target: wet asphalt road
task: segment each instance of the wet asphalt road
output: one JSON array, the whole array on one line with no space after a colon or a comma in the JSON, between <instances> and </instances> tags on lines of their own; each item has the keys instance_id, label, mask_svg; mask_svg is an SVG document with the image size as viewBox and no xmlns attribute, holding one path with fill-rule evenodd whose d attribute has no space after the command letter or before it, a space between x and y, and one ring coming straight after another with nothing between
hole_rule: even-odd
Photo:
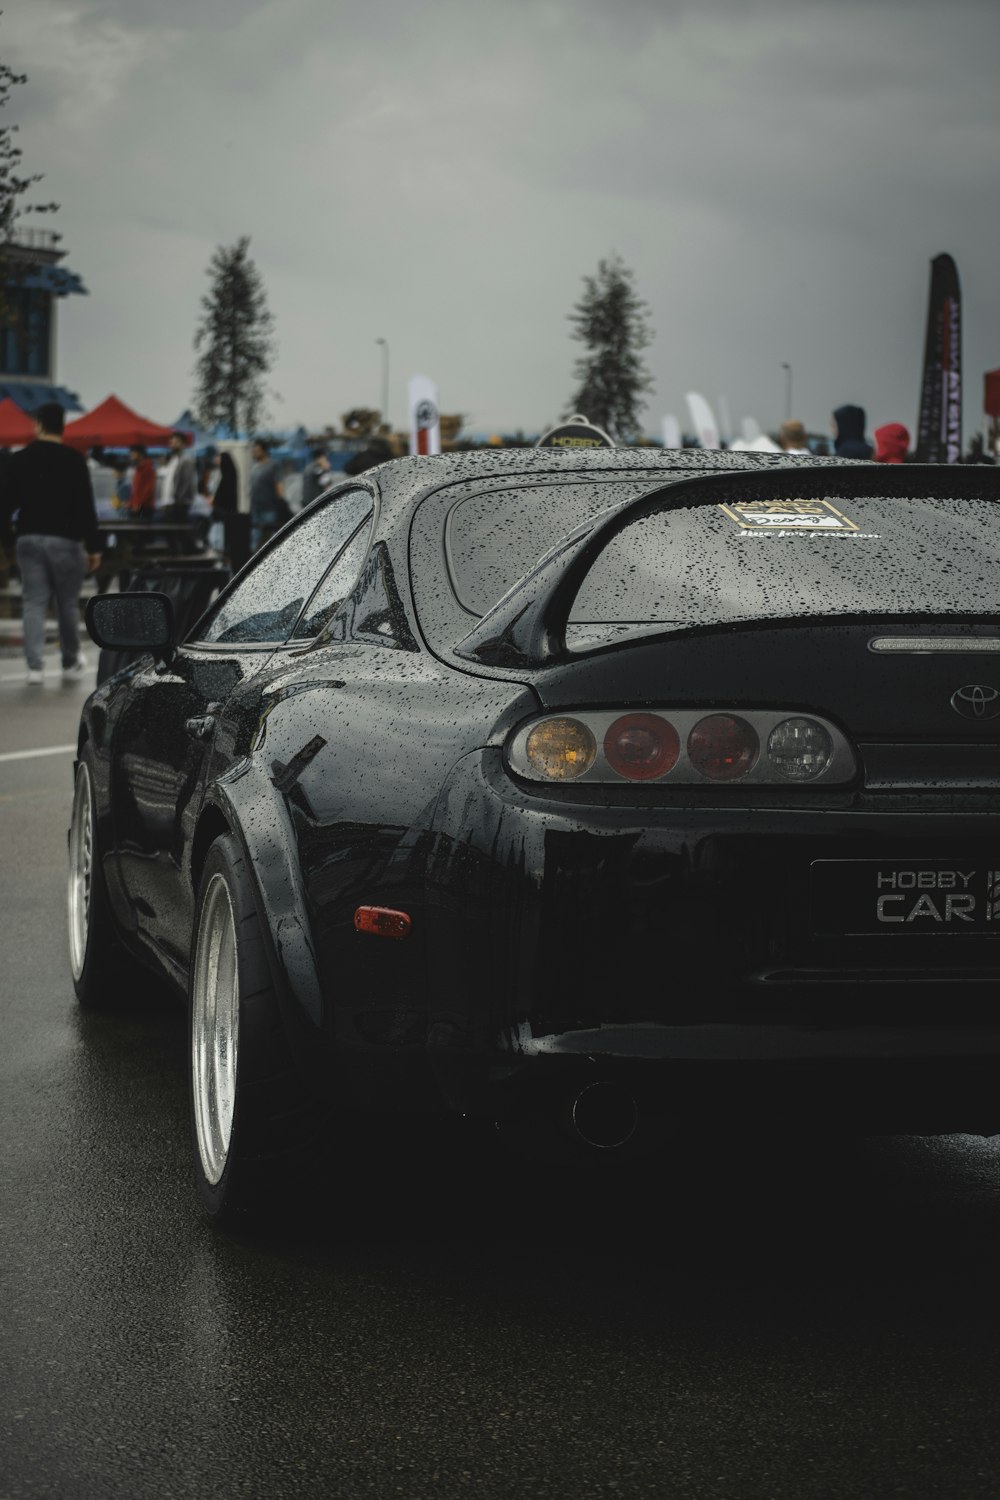
<instances>
[{"instance_id":1,"label":"wet asphalt road","mask_svg":"<svg viewBox=\"0 0 1000 1500\"><path fill-rule=\"evenodd\" d=\"M694 1138L682 1161L588 1183L513 1164L488 1140L423 1130L392 1158L356 1135L343 1143L343 1167L316 1191L323 1208L312 1227L239 1240L216 1235L198 1216L188 1165L182 1014L152 987L116 1015L84 1016L75 1008L64 951L64 869L71 754L0 761L0 1497L214 1497L659 1496L760 1500L883 1496L994 1497L998 1494L1000 1144L971 1137L811 1144L791 1130L779 1140ZM72 741L82 688L23 689L17 660L0 659L0 755Z\"/></svg>"}]
</instances>

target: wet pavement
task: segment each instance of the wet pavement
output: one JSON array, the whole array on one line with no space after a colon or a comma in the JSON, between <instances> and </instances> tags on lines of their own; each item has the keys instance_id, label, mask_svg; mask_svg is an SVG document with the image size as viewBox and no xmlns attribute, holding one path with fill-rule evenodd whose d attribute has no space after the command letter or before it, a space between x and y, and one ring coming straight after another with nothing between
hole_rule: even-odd
<instances>
[{"instance_id":1,"label":"wet pavement","mask_svg":"<svg viewBox=\"0 0 1000 1500\"><path fill-rule=\"evenodd\" d=\"M72 753L2 759L72 742L83 689L51 677L41 690L22 687L18 660L0 657L0 1140L0 1497L263 1497L602 1496L757 1497L995 1496L998 1486L1000 1142L972 1137L812 1143L791 1126L779 1139L692 1136L678 1160L587 1180L512 1162L490 1138L427 1127L390 1152L358 1124L342 1142L334 1175L317 1185L314 1223L238 1239L215 1234L199 1216L189 1170L182 1011L152 986L116 1014L84 1015L75 1008L64 947L64 870Z\"/></svg>"}]
</instances>

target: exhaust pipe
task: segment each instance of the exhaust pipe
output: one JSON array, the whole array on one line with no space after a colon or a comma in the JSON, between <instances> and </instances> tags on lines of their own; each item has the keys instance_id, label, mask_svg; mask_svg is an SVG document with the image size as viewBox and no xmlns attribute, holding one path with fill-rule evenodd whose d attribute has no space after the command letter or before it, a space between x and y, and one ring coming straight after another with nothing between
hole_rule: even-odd
<instances>
[{"instance_id":1,"label":"exhaust pipe","mask_svg":"<svg viewBox=\"0 0 1000 1500\"><path fill-rule=\"evenodd\" d=\"M588 1145L599 1150L612 1150L624 1146L636 1132L639 1122L639 1110L634 1096L620 1084L609 1082L594 1082L585 1087L574 1099L571 1110L572 1123L577 1135Z\"/></svg>"}]
</instances>

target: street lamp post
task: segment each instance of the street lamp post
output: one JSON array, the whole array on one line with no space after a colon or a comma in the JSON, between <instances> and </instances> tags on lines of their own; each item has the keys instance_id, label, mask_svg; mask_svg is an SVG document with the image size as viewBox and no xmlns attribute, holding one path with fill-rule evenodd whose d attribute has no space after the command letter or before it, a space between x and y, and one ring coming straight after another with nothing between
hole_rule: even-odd
<instances>
[{"instance_id":1,"label":"street lamp post","mask_svg":"<svg viewBox=\"0 0 1000 1500\"><path fill-rule=\"evenodd\" d=\"M792 413L792 365L788 362L782 362L782 367L786 373L786 388L785 417L786 421L791 419Z\"/></svg>"},{"instance_id":2,"label":"street lamp post","mask_svg":"<svg viewBox=\"0 0 1000 1500\"><path fill-rule=\"evenodd\" d=\"M388 404L389 398L389 346L387 340L379 336L375 341L382 349L382 422L389 424Z\"/></svg>"}]
</instances>

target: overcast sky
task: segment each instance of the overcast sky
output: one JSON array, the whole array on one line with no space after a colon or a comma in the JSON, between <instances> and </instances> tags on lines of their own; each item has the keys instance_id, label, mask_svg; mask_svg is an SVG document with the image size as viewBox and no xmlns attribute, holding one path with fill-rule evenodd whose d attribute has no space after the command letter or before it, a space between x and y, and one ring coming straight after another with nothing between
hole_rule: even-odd
<instances>
[{"instance_id":1,"label":"overcast sky","mask_svg":"<svg viewBox=\"0 0 1000 1500\"><path fill-rule=\"evenodd\" d=\"M982 371L1000 365L1000 130L1000 4L995 0L698 0L265 0L6 0L0 26L0 56L30 75L10 106L27 169L43 172L73 268L91 292L60 303L59 377L90 407L112 390L152 419L170 422L192 398L193 335L212 248L247 234L276 319L273 425L337 423L351 405L381 405L380 335L390 342L391 418L406 425L406 378L419 369L438 381L442 410L463 412L472 430L536 430L560 416L573 392L574 345L567 316L601 257L618 250L650 307L655 339L646 356L655 384L645 416L651 434L692 388L772 427L784 416L786 360L793 368L793 410L813 431L827 431L831 408L848 400L867 407L869 426L916 419L931 256L954 254L964 291L965 430L981 425Z\"/></svg>"}]
</instances>

